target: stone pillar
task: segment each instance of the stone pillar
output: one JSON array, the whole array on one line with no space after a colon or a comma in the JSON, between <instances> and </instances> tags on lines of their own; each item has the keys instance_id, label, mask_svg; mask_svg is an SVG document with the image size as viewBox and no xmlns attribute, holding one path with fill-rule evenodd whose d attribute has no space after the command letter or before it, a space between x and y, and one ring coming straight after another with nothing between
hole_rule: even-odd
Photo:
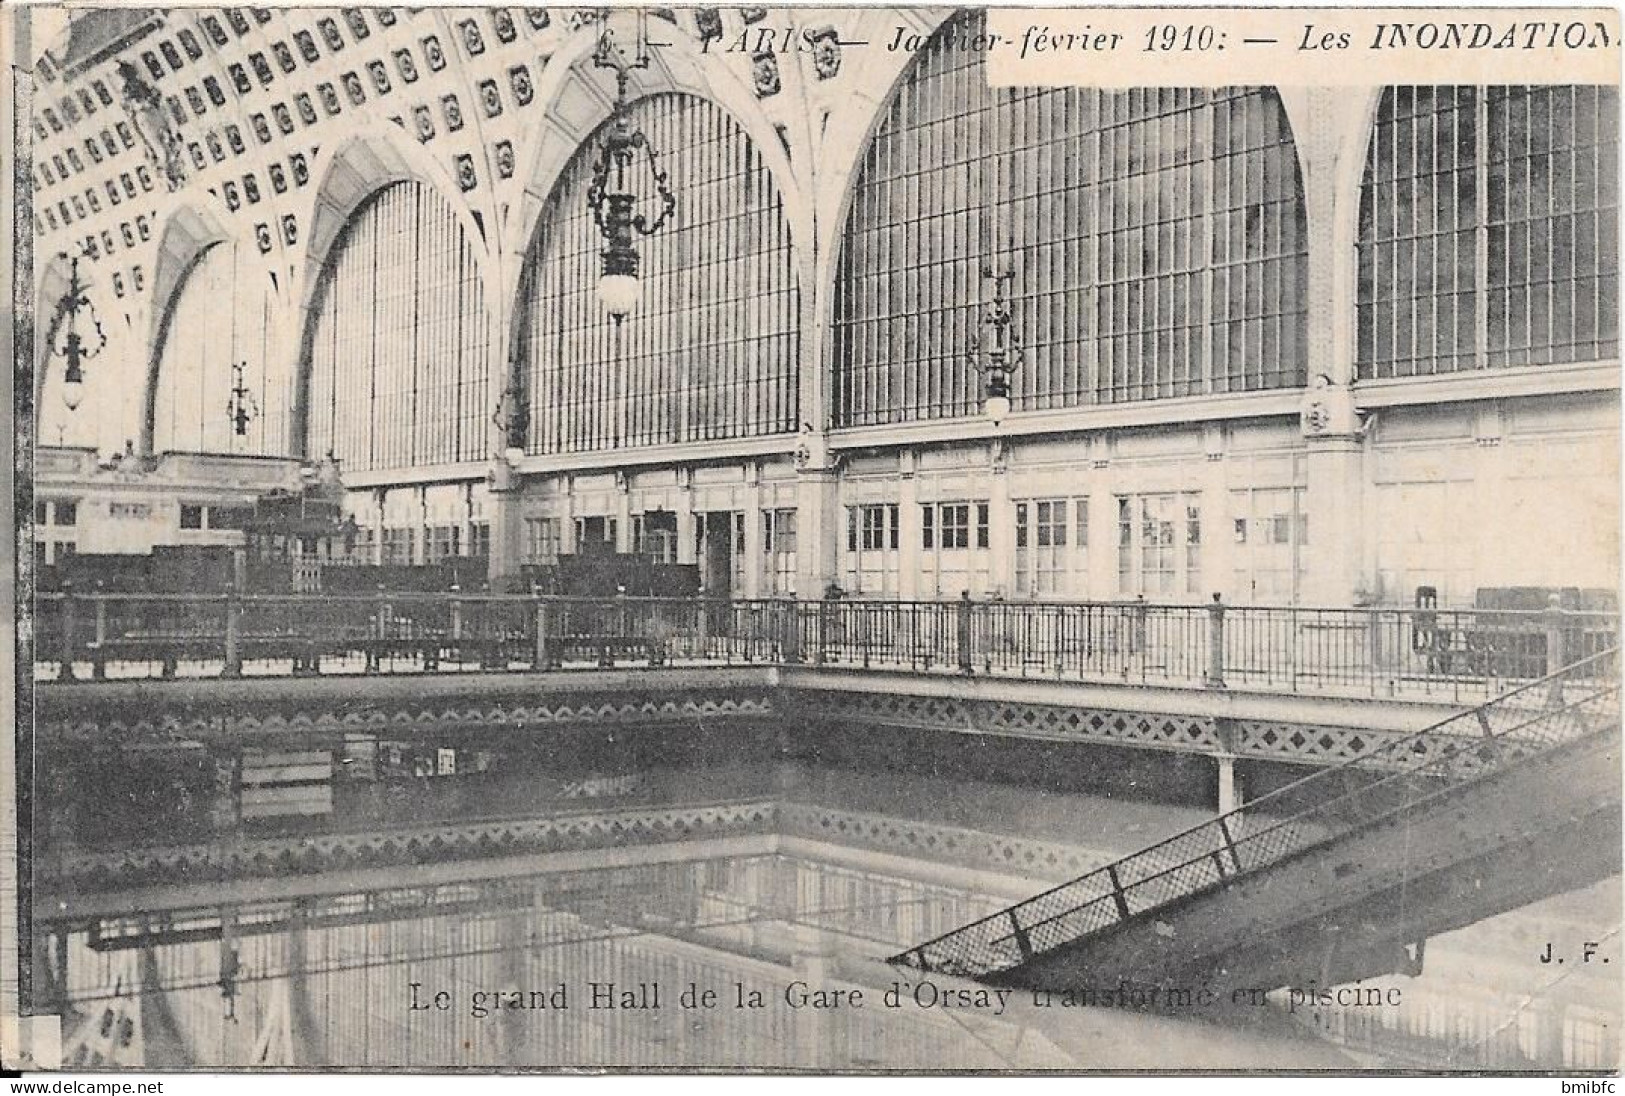
<instances>
[{"instance_id":1,"label":"stone pillar","mask_svg":"<svg viewBox=\"0 0 1625 1096\"><path fill-rule=\"evenodd\" d=\"M990 442L989 547L987 555L989 563L988 593L1008 596L1013 592L1014 576L1014 513L1008 472L1011 455L1011 442L997 436ZM972 549L974 558L975 532L972 528ZM972 513L973 526L976 515Z\"/></svg>"},{"instance_id":2,"label":"stone pillar","mask_svg":"<svg viewBox=\"0 0 1625 1096\"><path fill-rule=\"evenodd\" d=\"M412 564L417 565L427 564L429 532L429 509L427 499L427 489L424 485L409 489L413 492L413 511L416 515L413 542Z\"/></svg>"},{"instance_id":3,"label":"stone pillar","mask_svg":"<svg viewBox=\"0 0 1625 1096\"><path fill-rule=\"evenodd\" d=\"M793 1021L796 1052L793 1064L795 1068L809 1070L841 1068L844 1064L839 1057L842 1044L838 1022L848 1011L843 1009L808 1009L797 1010ZM804 982L809 991L835 989L836 949L828 934L812 926L797 925L795 931L795 954L791 963L795 978Z\"/></svg>"},{"instance_id":4,"label":"stone pillar","mask_svg":"<svg viewBox=\"0 0 1625 1096\"><path fill-rule=\"evenodd\" d=\"M308 947L309 911L303 900L297 902L289 919L286 937L288 977L290 1042L299 1062L314 1066L331 1064L333 1060L327 1038L327 1028L321 1021L322 1014L314 1004L309 970Z\"/></svg>"},{"instance_id":5,"label":"stone pillar","mask_svg":"<svg viewBox=\"0 0 1625 1096\"><path fill-rule=\"evenodd\" d=\"M1220 751L1212 755L1217 765L1217 797L1218 813L1226 814L1244 805L1244 790L1237 778L1235 770L1239 732L1233 721L1227 718L1215 718L1214 729L1221 747Z\"/></svg>"},{"instance_id":6,"label":"stone pillar","mask_svg":"<svg viewBox=\"0 0 1625 1096\"><path fill-rule=\"evenodd\" d=\"M762 595L765 560L763 546L762 487L760 481L760 462L752 460L745 465L745 483L742 508L744 517L743 572L741 589L734 592L736 596L754 599Z\"/></svg>"},{"instance_id":7,"label":"stone pillar","mask_svg":"<svg viewBox=\"0 0 1625 1096\"><path fill-rule=\"evenodd\" d=\"M1290 107L1296 115L1294 128L1303 169L1308 245L1308 340L1307 385L1299 419L1306 449L1305 506L1314 565L1306 570L1299 600L1308 605L1350 606L1363 582L1363 534L1364 478L1360 419L1354 403L1358 170L1363 161L1364 99L1335 89L1296 90Z\"/></svg>"},{"instance_id":8,"label":"stone pillar","mask_svg":"<svg viewBox=\"0 0 1625 1096\"><path fill-rule=\"evenodd\" d=\"M1535 1064L1543 1068L1560 1069L1566 1065L1564 1030L1565 1026L1565 1006L1559 1001L1548 1001L1537 1007L1536 1020L1537 1027Z\"/></svg>"},{"instance_id":9,"label":"stone pillar","mask_svg":"<svg viewBox=\"0 0 1625 1096\"><path fill-rule=\"evenodd\" d=\"M944 593L933 589L923 589L921 567L923 526L916 473L917 455L913 450L905 449L898 452L899 554L898 596L901 600L932 599Z\"/></svg>"},{"instance_id":10,"label":"stone pillar","mask_svg":"<svg viewBox=\"0 0 1625 1096\"><path fill-rule=\"evenodd\" d=\"M616 495L615 500L615 514L616 526L614 542L615 552L624 553L633 551L631 521L630 474L618 470L615 474Z\"/></svg>"},{"instance_id":11,"label":"stone pillar","mask_svg":"<svg viewBox=\"0 0 1625 1096\"><path fill-rule=\"evenodd\" d=\"M490 552L488 564L488 577L492 590L503 590L510 581L516 581L524 560L523 479L506 459L499 457L494 461L488 485L488 518L490 526Z\"/></svg>"},{"instance_id":12,"label":"stone pillar","mask_svg":"<svg viewBox=\"0 0 1625 1096\"><path fill-rule=\"evenodd\" d=\"M838 462L830 452L825 435L809 431L804 433L802 443L796 454L798 477L797 503L798 511L798 597L804 600L820 600L829 586L841 582L839 546L845 533L840 511Z\"/></svg>"},{"instance_id":13,"label":"stone pillar","mask_svg":"<svg viewBox=\"0 0 1625 1096\"><path fill-rule=\"evenodd\" d=\"M1508 418L1500 400L1477 404L1474 428L1475 456L1472 490L1476 503L1490 512L1495 508L1510 505L1511 497L1508 493L1508 462L1503 442ZM1501 521L1478 522L1478 535L1476 543L1460 545L1459 550L1472 577L1466 588L1493 586L1503 582L1516 581L1515 575L1524 560L1511 557L1500 542Z\"/></svg>"},{"instance_id":14,"label":"stone pillar","mask_svg":"<svg viewBox=\"0 0 1625 1096\"><path fill-rule=\"evenodd\" d=\"M1087 555L1088 577L1087 600L1106 600L1119 596L1117 581L1118 535L1115 477L1111 466L1109 440L1103 435L1091 435L1086 448L1088 474L1090 542Z\"/></svg>"},{"instance_id":15,"label":"stone pillar","mask_svg":"<svg viewBox=\"0 0 1625 1096\"><path fill-rule=\"evenodd\" d=\"M1242 790L1236 779L1235 767L1236 755L1227 753L1214 755L1218 765L1218 813L1227 814L1243 805Z\"/></svg>"},{"instance_id":16,"label":"stone pillar","mask_svg":"<svg viewBox=\"0 0 1625 1096\"><path fill-rule=\"evenodd\" d=\"M383 488L375 488L372 493L374 508L372 518L373 539L372 544L372 564L382 566L384 555L383 541L386 524L386 516L387 490Z\"/></svg>"},{"instance_id":17,"label":"stone pillar","mask_svg":"<svg viewBox=\"0 0 1625 1096\"><path fill-rule=\"evenodd\" d=\"M553 483L554 510L559 522L559 551L561 555L574 554L579 551L576 535L575 510L575 496L573 476L567 473L559 476Z\"/></svg>"},{"instance_id":18,"label":"stone pillar","mask_svg":"<svg viewBox=\"0 0 1625 1096\"><path fill-rule=\"evenodd\" d=\"M1225 424L1217 422L1202 426L1205 458L1201 480L1201 594L1207 595L1230 590L1230 578L1233 573L1233 540L1225 460L1227 439ZM1249 591L1236 590L1227 595L1243 604L1250 600Z\"/></svg>"},{"instance_id":19,"label":"stone pillar","mask_svg":"<svg viewBox=\"0 0 1625 1096\"><path fill-rule=\"evenodd\" d=\"M691 473L688 468L678 468L677 473L678 488L676 507L677 549L677 559L680 564L693 565L698 562L697 554L698 542Z\"/></svg>"}]
</instances>

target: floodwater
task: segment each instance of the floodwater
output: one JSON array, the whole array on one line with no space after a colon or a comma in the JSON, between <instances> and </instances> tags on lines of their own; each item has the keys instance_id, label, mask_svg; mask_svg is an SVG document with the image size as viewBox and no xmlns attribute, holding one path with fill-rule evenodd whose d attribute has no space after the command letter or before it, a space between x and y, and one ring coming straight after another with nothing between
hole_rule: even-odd
<instances>
[{"instance_id":1,"label":"floodwater","mask_svg":"<svg viewBox=\"0 0 1625 1096\"><path fill-rule=\"evenodd\" d=\"M891 967L886 957L1210 817L1203 771L1168 761L1165 780L1084 760L1098 755L1057 746L983 745L970 761L906 760L872 742L815 756L784 757L773 744L732 739L651 742L624 735L545 747L352 740L336 751L270 746L233 761L246 789L238 802L219 793L219 754L181 748L82 756L60 765L50 816L38 820L34 1000L61 1016L64 1065L76 1068L585 1068L862 1070L1313 1069L1403 1068L1542 1069L1611 1067L1619 1056L1619 879L1429 940L1422 975L1376 978L1340 1005L1277 992L1250 1008L1161 1015L1098 999L1093 1007ZM1541 963L1548 942L1571 962Z\"/></svg>"}]
</instances>

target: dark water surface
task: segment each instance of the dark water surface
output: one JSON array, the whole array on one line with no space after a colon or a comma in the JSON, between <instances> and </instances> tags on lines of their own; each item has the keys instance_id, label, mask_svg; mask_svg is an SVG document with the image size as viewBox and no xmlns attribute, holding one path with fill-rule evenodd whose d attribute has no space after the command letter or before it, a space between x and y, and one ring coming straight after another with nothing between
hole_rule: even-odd
<instances>
[{"instance_id":1,"label":"dark water surface","mask_svg":"<svg viewBox=\"0 0 1625 1096\"><path fill-rule=\"evenodd\" d=\"M1619 880L1430 940L1422 975L1366 983L1387 1004L1328 1006L1279 992L1257 1007L1150 1014L1098 993L1091 1008L890 967L885 957L1211 817L1209 773L1185 760L1105 759L1097 752L1011 742L929 757L860 735L810 756L787 757L772 735L646 739L622 735L530 746L352 741L312 767L308 751L265 745L255 806L223 814L217 755L183 747L58 758L37 889L36 993L63 1015L64 1058L77 1066L391 1068L1175 1069L1180 1068L1589 1068L1618 1058ZM1561 952L1598 942L1592 965L1540 963L1548 940Z\"/></svg>"}]
</instances>

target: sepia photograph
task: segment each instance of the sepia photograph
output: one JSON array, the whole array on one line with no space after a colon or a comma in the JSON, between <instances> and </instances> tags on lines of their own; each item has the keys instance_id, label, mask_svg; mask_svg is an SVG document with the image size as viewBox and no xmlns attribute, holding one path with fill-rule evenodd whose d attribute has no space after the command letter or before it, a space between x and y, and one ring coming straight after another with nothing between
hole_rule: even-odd
<instances>
[{"instance_id":1,"label":"sepia photograph","mask_svg":"<svg viewBox=\"0 0 1625 1096\"><path fill-rule=\"evenodd\" d=\"M9 134L4 334L12 361L15 746L0 761L0 1067L25 1073L1148 1073L1613 1076L1621 1067L1620 450L1619 10L821 7L172 7L18 4L0 11L0 124Z\"/></svg>"}]
</instances>

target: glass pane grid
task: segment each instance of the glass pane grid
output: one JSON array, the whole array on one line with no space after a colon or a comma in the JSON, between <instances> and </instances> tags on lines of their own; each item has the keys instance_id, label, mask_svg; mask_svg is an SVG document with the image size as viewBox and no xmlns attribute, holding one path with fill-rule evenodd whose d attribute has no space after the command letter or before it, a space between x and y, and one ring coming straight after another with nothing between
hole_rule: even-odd
<instances>
[{"instance_id":1,"label":"glass pane grid","mask_svg":"<svg viewBox=\"0 0 1625 1096\"><path fill-rule=\"evenodd\" d=\"M661 94L632 104L632 118L659 153L679 206L662 231L639 242L644 300L618 327L603 312L595 294L603 242L585 201L598 139L586 142L556 185L528 262L522 356L531 381L531 452L553 453L764 435L794 431L798 424L799 289L781 199L765 162L738 124L719 107L690 96Z\"/></svg>"},{"instance_id":2,"label":"glass pane grid","mask_svg":"<svg viewBox=\"0 0 1625 1096\"><path fill-rule=\"evenodd\" d=\"M1296 156L1279 102L1270 89L996 90L987 87L981 55L945 48L940 39L920 54L870 146L855 192L839 267L835 303L834 386L836 422L849 426L976 414L980 407L980 379L969 357L984 294L981 266L997 251L1014 255L1016 325L1026 350L1011 393L1018 409L1031 410L1301 384L1304 374L1306 245ZM948 24L943 34L975 33L982 15L968 12ZM1233 276L1209 309L1207 278L1219 269ZM1208 207L1216 176L1223 178L1228 205Z\"/></svg>"},{"instance_id":3,"label":"glass pane grid","mask_svg":"<svg viewBox=\"0 0 1625 1096\"><path fill-rule=\"evenodd\" d=\"M1610 87L1389 88L1380 105L1361 197L1357 358L1361 378L1386 378L1494 367L1602 360L1618 355L1617 211L1618 199L1618 93Z\"/></svg>"}]
</instances>

